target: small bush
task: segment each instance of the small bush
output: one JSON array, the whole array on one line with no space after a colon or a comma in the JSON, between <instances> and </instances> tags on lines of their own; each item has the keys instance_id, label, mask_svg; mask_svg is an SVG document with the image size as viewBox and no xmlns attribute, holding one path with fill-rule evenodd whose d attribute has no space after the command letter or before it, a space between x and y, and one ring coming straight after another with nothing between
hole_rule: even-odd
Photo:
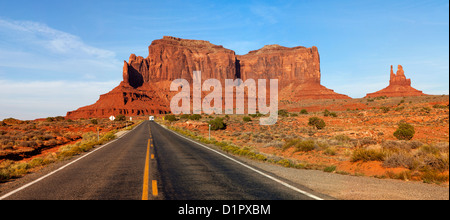
<instances>
[{"instance_id":1,"label":"small bush","mask_svg":"<svg viewBox=\"0 0 450 220\"><path fill-rule=\"evenodd\" d=\"M315 148L315 142L312 140L303 140L305 141L301 141L297 143L295 147L296 147L296 151L308 152L314 150Z\"/></svg>"},{"instance_id":2,"label":"small bush","mask_svg":"<svg viewBox=\"0 0 450 220\"><path fill-rule=\"evenodd\" d=\"M300 114L308 114L308 111L306 109L302 109L300 112Z\"/></svg>"},{"instance_id":3,"label":"small bush","mask_svg":"<svg viewBox=\"0 0 450 220\"><path fill-rule=\"evenodd\" d=\"M91 123L95 125L99 124L98 123L98 120L96 119L91 119Z\"/></svg>"},{"instance_id":4,"label":"small bush","mask_svg":"<svg viewBox=\"0 0 450 220\"><path fill-rule=\"evenodd\" d=\"M415 133L415 130L413 126L409 124L405 123L400 123L398 128L394 133L394 135L397 139L402 140L411 140L413 137Z\"/></svg>"},{"instance_id":5,"label":"small bush","mask_svg":"<svg viewBox=\"0 0 450 220\"><path fill-rule=\"evenodd\" d=\"M251 118L246 116L244 116L243 119L244 122L250 122L251 120Z\"/></svg>"},{"instance_id":6,"label":"small bush","mask_svg":"<svg viewBox=\"0 0 450 220\"><path fill-rule=\"evenodd\" d=\"M362 149L358 149L354 150L352 155L351 162L364 161L362 162L375 161L383 161L385 156L384 152L378 150L370 149L366 149L360 148Z\"/></svg>"},{"instance_id":7,"label":"small bush","mask_svg":"<svg viewBox=\"0 0 450 220\"><path fill-rule=\"evenodd\" d=\"M188 119L193 120L199 120L203 117L202 116L198 114L195 114L188 117L190 118Z\"/></svg>"},{"instance_id":8,"label":"small bush","mask_svg":"<svg viewBox=\"0 0 450 220\"><path fill-rule=\"evenodd\" d=\"M316 117L311 117L310 119L309 117L309 121L308 125L316 127L317 129L321 129L325 128L326 125L323 119Z\"/></svg>"},{"instance_id":9,"label":"small bush","mask_svg":"<svg viewBox=\"0 0 450 220\"><path fill-rule=\"evenodd\" d=\"M166 115L165 117L164 115L164 120L166 120L170 122L176 121L177 119L175 115Z\"/></svg>"},{"instance_id":10,"label":"small bush","mask_svg":"<svg viewBox=\"0 0 450 220\"><path fill-rule=\"evenodd\" d=\"M330 172L330 173L335 171L337 167L333 165L325 168L324 167L324 172Z\"/></svg>"},{"instance_id":11,"label":"small bush","mask_svg":"<svg viewBox=\"0 0 450 220\"><path fill-rule=\"evenodd\" d=\"M223 120L224 119L219 117L215 119L208 122L211 126L211 130L221 130L226 129L226 125L223 121Z\"/></svg>"},{"instance_id":12,"label":"small bush","mask_svg":"<svg viewBox=\"0 0 450 220\"><path fill-rule=\"evenodd\" d=\"M289 115L288 111L283 109L282 109L278 111L278 115L284 117L288 117Z\"/></svg>"},{"instance_id":13,"label":"small bush","mask_svg":"<svg viewBox=\"0 0 450 220\"><path fill-rule=\"evenodd\" d=\"M384 112L382 113L386 113L390 111L390 108L388 107L382 106L384 107L380 107L380 109Z\"/></svg>"},{"instance_id":14,"label":"small bush","mask_svg":"<svg viewBox=\"0 0 450 220\"><path fill-rule=\"evenodd\" d=\"M347 136L343 134L341 134L336 136L335 135L334 139L340 142L345 143L350 141L351 139Z\"/></svg>"},{"instance_id":15,"label":"small bush","mask_svg":"<svg viewBox=\"0 0 450 220\"><path fill-rule=\"evenodd\" d=\"M125 121L126 119L126 117L125 116L120 114L121 115L117 115L115 118L115 121Z\"/></svg>"},{"instance_id":16,"label":"small bush","mask_svg":"<svg viewBox=\"0 0 450 220\"><path fill-rule=\"evenodd\" d=\"M402 167L410 169L414 169L416 167L418 162L415 160L414 156L406 152L400 151L402 152L397 152L390 155L386 157L383 163L383 166L386 167L394 168L398 167Z\"/></svg>"},{"instance_id":17,"label":"small bush","mask_svg":"<svg viewBox=\"0 0 450 220\"><path fill-rule=\"evenodd\" d=\"M434 106L433 104L433 108L448 108L448 106L443 105L439 104L435 104Z\"/></svg>"},{"instance_id":18,"label":"small bush","mask_svg":"<svg viewBox=\"0 0 450 220\"><path fill-rule=\"evenodd\" d=\"M298 151L306 152L311 151L315 149L315 141L311 140L292 139L285 143L282 148L284 150L286 150L292 147L293 147Z\"/></svg>"}]
</instances>

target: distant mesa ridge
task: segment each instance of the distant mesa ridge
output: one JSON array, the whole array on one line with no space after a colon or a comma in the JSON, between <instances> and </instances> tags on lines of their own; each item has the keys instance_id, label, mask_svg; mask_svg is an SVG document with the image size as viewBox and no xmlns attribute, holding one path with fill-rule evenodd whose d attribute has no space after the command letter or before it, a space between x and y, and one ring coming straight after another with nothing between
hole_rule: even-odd
<instances>
[{"instance_id":1,"label":"distant mesa ridge","mask_svg":"<svg viewBox=\"0 0 450 220\"><path fill-rule=\"evenodd\" d=\"M337 93L321 85L320 57L317 47L306 48L301 46L289 48L278 45L268 45L258 50L252 51L245 55L238 55L233 51L222 46L213 44L208 41L183 39L164 35L163 39L154 40L148 48L150 54L145 58L131 53L128 62L124 60L123 73L123 81L111 91L100 96L99 100L95 103L67 113L67 118L74 118L107 117L120 114L129 116L136 115L164 114L170 112L170 100L177 92L170 92L170 85L173 80L181 78L185 79L192 84L194 71L202 71L202 81L212 78L220 80L224 85L225 79L235 79L240 78L244 81L248 79L279 79L279 100L285 100L296 101L310 99L351 99L349 96ZM392 83L408 84L408 81L402 82L401 76L391 77Z\"/></svg>"},{"instance_id":2,"label":"distant mesa ridge","mask_svg":"<svg viewBox=\"0 0 450 220\"><path fill-rule=\"evenodd\" d=\"M393 67L391 64L390 77L389 86L379 91L372 93L367 94L366 97L378 97L382 96L391 97L397 97L416 96L420 96L427 95L423 93L423 92L416 89L411 86L411 79L407 79L405 75L405 73L402 66L398 65L397 73L394 73Z\"/></svg>"}]
</instances>

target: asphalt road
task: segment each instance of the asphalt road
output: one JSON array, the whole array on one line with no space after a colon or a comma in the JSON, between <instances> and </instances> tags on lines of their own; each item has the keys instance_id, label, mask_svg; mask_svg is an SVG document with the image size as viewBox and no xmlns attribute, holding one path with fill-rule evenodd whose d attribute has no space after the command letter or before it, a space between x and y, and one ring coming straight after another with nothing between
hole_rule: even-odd
<instances>
[{"instance_id":1,"label":"asphalt road","mask_svg":"<svg viewBox=\"0 0 450 220\"><path fill-rule=\"evenodd\" d=\"M321 198L302 186L291 183L271 174L249 166L230 155L207 147L167 130L154 122L146 121L125 135L80 157L60 168L32 182L0 195L0 199L13 200L31 200L35 199L44 200L139 200L143 199L156 200L309 200Z\"/></svg>"}]
</instances>

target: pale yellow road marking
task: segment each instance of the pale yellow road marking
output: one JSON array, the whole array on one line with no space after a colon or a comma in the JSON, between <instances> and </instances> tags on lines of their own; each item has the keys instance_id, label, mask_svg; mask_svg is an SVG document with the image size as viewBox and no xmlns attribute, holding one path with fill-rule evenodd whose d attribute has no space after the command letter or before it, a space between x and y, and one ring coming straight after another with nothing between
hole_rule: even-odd
<instances>
[{"instance_id":1,"label":"pale yellow road marking","mask_svg":"<svg viewBox=\"0 0 450 220\"><path fill-rule=\"evenodd\" d=\"M142 196L142 200L148 200L148 196L149 176L149 163L150 145L150 139L148 142L147 149L145 165L144 173L143 188Z\"/></svg>"},{"instance_id":2,"label":"pale yellow road marking","mask_svg":"<svg viewBox=\"0 0 450 220\"><path fill-rule=\"evenodd\" d=\"M151 153L151 159L154 159L155 158L153 153L152 155Z\"/></svg>"},{"instance_id":3,"label":"pale yellow road marking","mask_svg":"<svg viewBox=\"0 0 450 220\"><path fill-rule=\"evenodd\" d=\"M157 181L156 180L152 180L152 192L153 196L158 196Z\"/></svg>"}]
</instances>

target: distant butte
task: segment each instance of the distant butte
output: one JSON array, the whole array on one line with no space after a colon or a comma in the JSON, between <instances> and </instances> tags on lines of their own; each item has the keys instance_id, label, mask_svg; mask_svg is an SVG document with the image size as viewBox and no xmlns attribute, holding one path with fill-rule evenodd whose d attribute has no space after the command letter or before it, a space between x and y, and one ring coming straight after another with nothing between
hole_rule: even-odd
<instances>
[{"instance_id":1,"label":"distant butte","mask_svg":"<svg viewBox=\"0 0 450 220\"><path fill-rule=\"evenodd\" d=\"M399 97L416 96L420 96L427 95L423 93L423 92L416 89L411 86L411 79L407 79L404 72L402 65L398 65L398 69L396 75L393 70L393 66L391 64L390 77L389 86L379 91L372 93L367 94L366 97L378 97L382 96L391 97Z\"/></svg>"}]
</instances>

